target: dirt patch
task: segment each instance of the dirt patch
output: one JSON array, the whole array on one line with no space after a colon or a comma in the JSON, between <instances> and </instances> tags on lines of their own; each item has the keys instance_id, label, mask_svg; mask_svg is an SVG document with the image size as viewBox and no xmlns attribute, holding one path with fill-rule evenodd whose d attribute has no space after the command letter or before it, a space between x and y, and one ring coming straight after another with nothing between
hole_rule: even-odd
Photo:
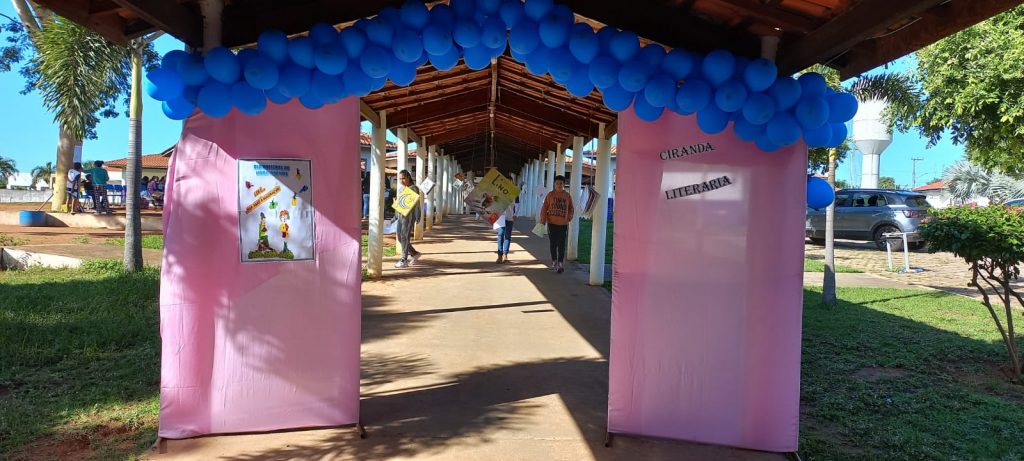
<instances>
[{"instance_id":1,"label":"dirt patch","mask_svg":"<svg viewBox=\"0 0 1024 461\"><path fill-rule=\"evenodd\" d=\"M87 436L83 435L73 437L61 438L57 437L43 438L34 442L15 453L11 461L49 461L53 460L68 461L84 461L90 459L94 453Z\"/></svg>"},{"instance_id":2,"label":"dirt patch","mask_svg":"<svg viewBox=\"0 0 1024 461\"><path fill-rule=\"evenodd\" d=\"M98 457L104 459L113 456L119 459L136 451L137 439L145 436L146 428L113 421L109 421L97 426L85 427L75 424L62 427L57 433L42 437L16 451L11 458L12 461L84 461Z\"/></svg>"},{"instance_id":3,"label":"dirt patch","mask_svg":"<svg viewBox=\"0 0 1024 461\"><path fill-rule=\"evenodd\" d=\"M853 374L853 377L866 382L873 382L886 379L902 378L910 373L903 369L898 368L878 367L867 367L859 370Z\"/></svg>"},{"instance_id":4,"label":"dirt patch","mask_svg":"<svg viewBox=\"0 0 1024 461\"><path fill-rule=\"evenodd\" d=\"M1010 378L1009 367L1001 364L990 363L984 365L979 369L957 369L949 370L949 374L956 380L982 393L1012 402L1016 404L1024 403L1024 384L1012 382Z\"/></svg>"},{"instance_id":5,"label":"dirt patch","mask_svg":"<svg viewBox=\"0 0 1024 461\"><path fill-rule=\"evenodd\" d=\"M805 404L800 404L800 431L803 433L814 433L833 442L838 450L851 455L863 455L865 450L848 439L839 427L833 423L821 420L812 416L813 408Z\"/></svg>"},{"instance_id":6,"label":"dirt patch","mask_svg":"<svg viewBox=\"0 0 1024 461\"><path fill-rule=\"evenodd\" d=\"M11 388L7 386L0 384L0 400L4 399L5 398L11 394Z\"/></svg>"}]
</instances>

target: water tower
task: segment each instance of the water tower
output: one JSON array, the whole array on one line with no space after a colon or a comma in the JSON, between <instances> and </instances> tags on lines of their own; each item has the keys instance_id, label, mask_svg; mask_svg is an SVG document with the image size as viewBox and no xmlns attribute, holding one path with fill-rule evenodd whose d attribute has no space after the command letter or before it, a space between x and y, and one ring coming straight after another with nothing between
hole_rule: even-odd
<instances>
[{"instance_id":1,"label":"water tower","mask_svg":"<svg viewBox=\"0 0 1024 461\"><path fill-rule=\"evenodd\" d=\"M861 101L857 112L853 120L853 139L858 148L863 154L862 177L860 187L865 188L878 188L880 155L891 143L892 136L888 126L883 119L882 114L887 105L884 101L877 99L872 99L865 101Z\"/></svg>"}]
</instances>

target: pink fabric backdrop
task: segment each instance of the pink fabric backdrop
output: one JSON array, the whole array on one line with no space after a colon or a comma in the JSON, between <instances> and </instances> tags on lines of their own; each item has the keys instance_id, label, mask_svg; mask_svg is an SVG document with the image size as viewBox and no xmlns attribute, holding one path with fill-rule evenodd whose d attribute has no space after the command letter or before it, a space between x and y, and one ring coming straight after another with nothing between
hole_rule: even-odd
<instances>
[{"instance_id":1,"label":"pink fabric backdrop","mask_svg":"<svg viewBox=\"0 0 1024 461\"><path fill-rule=\"evenodd\" d=\"M358 421L360 358L360 312L359 139L358 99L351 98L312 112L294 101L284 105L269 104L263 115L252 117L233 112L222 120L198 114L189 119L171 162L164 219L165 251L161 281L161 336L162 340L160 437L179 438L208 434L350 424ZM312 160L312 201L315 212L315 257L314 261L240 263L238 218L237 163L238 158L302 158Z\"/></svg>"},{"instance_id":2,"label":"pink fabric backdrop","mask_svg":"<svg viewBox=\"0 0 1024 461\"><path fill-rule=\"evenodd\" d=\"M686 117L666 112L656 123L642 122L629 110L619 115L619 133L610 368L609 431L687 440L779 452L796 451L798 435L806 151L803 144L768 154L726 132L707 136L698 128L695 116ZM716 178L727 175L733 184L709 192L668 200L664 191ZM661 160L662 150L710 142L715 150L681 158Z\"/></svg>"}]
</instances>

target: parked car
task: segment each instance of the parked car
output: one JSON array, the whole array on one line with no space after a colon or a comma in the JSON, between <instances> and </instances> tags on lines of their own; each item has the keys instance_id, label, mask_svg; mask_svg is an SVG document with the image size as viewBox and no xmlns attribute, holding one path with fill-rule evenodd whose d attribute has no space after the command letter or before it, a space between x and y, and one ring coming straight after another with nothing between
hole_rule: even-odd
<instances>
[{"instance_id":1,"label":"parked car","mask_svg":"<svg viewBox=\"0 0 1024 461\"><path fill-rule=\"evenodd\" d=\"M1004 203L1005 206L1024 207L1024 198L1016 198L1018 199L1013 199L1008 201Z\"/></svg>"},{"instance_id":2,"label":"parked car","mask_svg":"<svg viewBox=\"0 0 1024 461\"><path fill-rule=\"evenodd\" d=\"M845 189L836 191L834 225L834 237L840 239L873 241L880 250L886 248L884 234L894 232L916 232L920 223L928 214L930 207L925 196L915 192L878 189ZM825 210L809 210L806 219L806 236L815 244L825 244ZM925 243L918 234L912 234L908 236L908 249L916 250L924 247Z\"/></svg>"}]
</instances>

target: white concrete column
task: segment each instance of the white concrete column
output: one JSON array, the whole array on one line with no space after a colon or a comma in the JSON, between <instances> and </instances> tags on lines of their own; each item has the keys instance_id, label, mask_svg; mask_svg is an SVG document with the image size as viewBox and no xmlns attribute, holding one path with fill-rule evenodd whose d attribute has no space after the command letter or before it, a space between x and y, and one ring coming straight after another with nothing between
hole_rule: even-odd
<instances>
[{"instance_id":1,"label":"white concrete column","mask_svg":"<svg viewBox=\"0 0 1024 461\"><path fill-rule=\"evenodd\" d=\"M594 208L591 245L589 285L602 286L605 280L604 273L608 199L611 189L611 175L610 142L605 132L605 123L600 123L599 128L599 134L597 146L598 150L597 155L595 189L600 196Z\"/></svg>"},{"instance_id":2,"label":"white concrete column","mask_svg":"<svg viewBox=\"0 0 1024 461\"><path fill-rule=\"evenodd\" d=\"M576 261L578 257L579 225L579 215L582 208L581 189L583 166L582 156L583 138L579 136L573 137L572 156L573 161L569 186L569 191L573 201L574 208L576 212L570 222L568 232L568 241L566 253L566 258L571 261Z\"/></svg>"},{"instance_id":3,"label":"white concrete column","mask_svg":"<svg viewBox=\"0 0 1024 461\"><path fill-rule=\"evenodd\" d=\"M427 137L423 137L417 145L415 167L416 171L415 181L422 193L422 184L426 176L425 166L426 146ZM421 219L416 224L414 230L414 241L422 241L423 239L425 228L426 214L425 212Z\"/></svg>"},{"instance_id":4,"label":"white concrete column","mask_svg":"<svg viewBox=\"0 0 1024 461\"><path fill-rule=\"evenodd\" d=\"M539 199L536 193L536 189L543 186L542 162L536 159L531 162L532 166L532 170L531 177L532 177L530 195L531 202L530 211L530 215L536 217L540 206Z\"/></svg>"},{"instance_id":5,"label":"white concrete column","mask_svg":"<svg viewBox=\"0 0 1024 461\"><path fill-rule=\"evenodd\" d=\"M435 212L435 224L441 224L443 220L443 216L444 212L446 195L446 188L445 184L446 180L446 158L443 154L443 151L439 151L437 162L438 170L438 177L437 190L438 188L437 202Z\"/></svg>"},{"instance_id":6,"label":"white concrete column","mask_svg":"<svg viewBox=\"0 0 1024 461\"><path fill-rule=\"evenodd\" d=\"M434 187L426 197L426 205L425 228L428 230L432 228L434 224L434 220L436 204L436 199L438 195L438 183L436 146L428 145L427 156L428 161L427 170L427 178L434 182Z\"/></svg>"},{"instance_id":7,"label":"white concrete column","mask_svg":"<svg viewBox=\"0 0 1024 461\"><path fill-rule=\"evenodd\" d=\"M407 160L408 156L408 129L404 127L396 129L397 139L397 165L396 170L400 172L408 169L408 164ZM396 175L396 181L397 183L395 189L396 197L403 189L400 180L398 180Z\"/></svg>"},{"instance_id":8,"label":"white concrete column","mask_svg":"<svg viewBox=\"0 0 1024 461\"><path fill-rule=\"evenodd\" d=\"M566 172L566 161L565 150L560 143L557 144L556 157L556 174L564 177Z\"/></svg>"},{"instance_id":9,"label":"white concrete column","mask_svg":"<svg viewBox=\"0 0 1024 461\"><path fill-rule=\"evenodd\" d=\"M556 172L555 167L556 169L555 153L552 151L548 151L547 165L547 169L546 188L548 192L553 191L554 185L554 179Z\"/></svg>"},{"instance_id":10,"label":"white concrete column","mask_svg":"<svg viewBox=\"0 0 1024 461\"><path fill-rule=\"evenodd\" d=\"M383 234L384 192L383 183L385 175L386 129L386 114L383 110L379 113L380 125L372 128L372 144L370 152L370 189L367 267L368 275L372 278L378 278L382 275L383 253Z\"/></svg>"}]
</instances>

